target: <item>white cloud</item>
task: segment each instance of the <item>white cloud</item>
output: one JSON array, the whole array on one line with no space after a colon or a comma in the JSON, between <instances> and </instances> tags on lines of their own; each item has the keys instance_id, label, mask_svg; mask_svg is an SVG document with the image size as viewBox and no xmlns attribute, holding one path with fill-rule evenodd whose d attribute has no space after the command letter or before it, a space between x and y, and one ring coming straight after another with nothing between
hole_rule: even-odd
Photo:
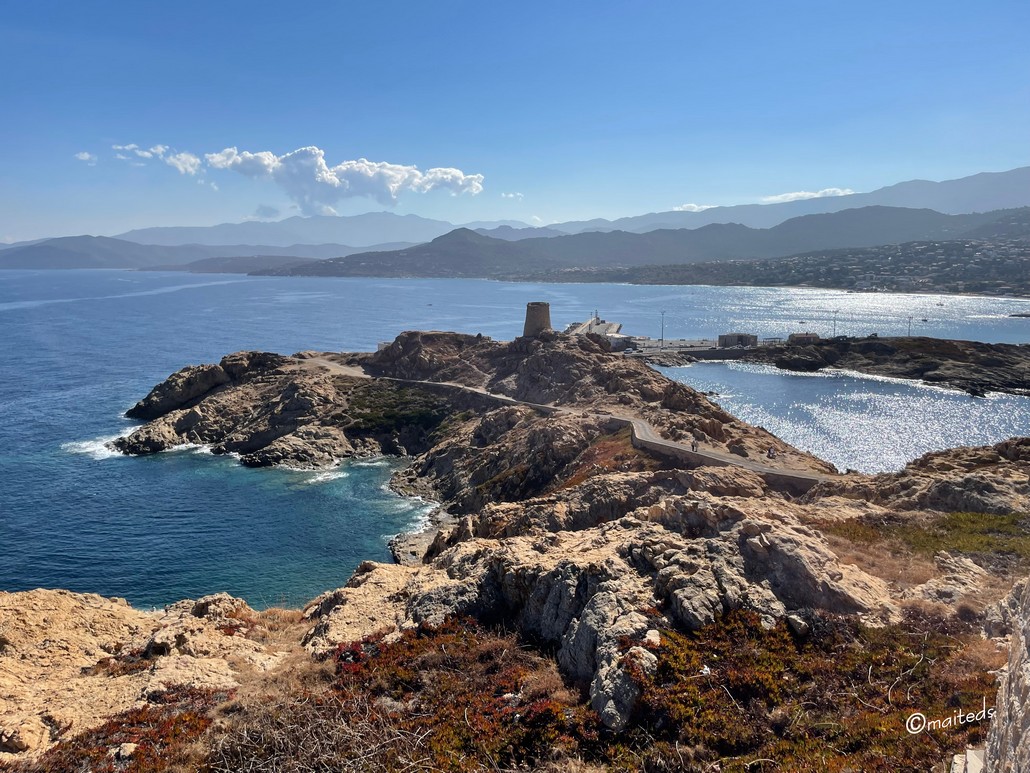
<instances>
[{"instance_id":1,"label":"white cloud","mask_svg":"<svg viewBox=\"0 0 1030 773\"><path fill-rule=\"evenodd\" d=\"M169 149L167 145L158 144L153 146L148 150L151 154L159 157L163 156L165 152Z\"/></svg>"},{"instance_id":2,"label":"white cloud","mask_svg":"<svg viewBox=\"0 0 1030 773\"><path fill-rule=\"evenodd\" d=\"M147 159L153 158L155 154L154 149L159 147L162 148L165 146L157 146L148 150L142 149L134 143L123 145L112 145L112 150L121 151L127 153L132 152L136 157ZM118 153L117 158L129 158L126 156Z\"/></svg>"},{"instance_id":3,"label":"white cloud","mask_svg":"<svg viewBox=\"0 0 1030 773\"><path fill-rule=\"evenodd\" d=\"M255 152L241 151L234 147L204 155L210 168L232 170L251 178L273 180L297 203L304 214L335 214L332 205L345 198L358 197L371 197L386 205L394 204L401 192L410 191L423 193L436 189L449 190L454 196L462 193L479 194L483 189L483 176L478 174L469 175L455 168L433 168L423 171L414 166L370 161L364 158L343 162L331 167L326 163L323 149L310 145L280 156L268 151Z\"/></svg>"},{"instance_id":4,"label":"white cloud","mask_svg":"<svg viewBox=\"0 0 1030 773\"><path fill-rule=\"evenodd\" d=\"M701 212L714 207L718 205L701 205L693 203L688 203L673 207L673 211L694 212Z\"/></svg>"},{"instance_id":5,"label":"white cloud","mask_svg":"<svg viewBox=\"0 0 1030 773\"><path fill-rule=\"evenodd\" d=\"M534 223L541 224L544 222L543 219L536 215L531 215L531 219Z\"/></svg>"},{"instance_id":6,"label":"white cloud","mask_svg":"<svg viewBox=\"0 0 1030 773\"><path fill-rule=\"evenodd\" d=\"M501 197L507 199L514 199L520 201L524 200L524 195L519 192L505 193L501 192Z\"/></svg>"},{"instance_id":7,"label":"white cloud","mask_svg":"<svg viewBox=\"0 0 1030 773\"><path fill-rule=\"evenodd\" d=\"M168 156L164 158L165 163L174 168L181 174L195 175L200 170L201 164L201 159L192 153L186 152L180 152Z\"/></svg>"},{"instance_id":8,"label":"white cloud","mask_svg":"<svg viewBox=\"0 0 1030 773\"><path fill-rule=\"evenodd\" d=\"M74 154L74 158L81 161L86 162L88 166L96 166L97 155L84 151Z\"/></svg>"},{"instance_id":9,"label":"white cloud","mask_svg":"<svg viewBox=\"0 0 1030 773\"><path fill-rule=\"evenodd\" d=\"M850 195L854 193L853 189L843 188L828 188L817 191L801 191L785 193L770 196L762 197L762 203L781 203L799 200Z\"/></svg>"}]
</instances>

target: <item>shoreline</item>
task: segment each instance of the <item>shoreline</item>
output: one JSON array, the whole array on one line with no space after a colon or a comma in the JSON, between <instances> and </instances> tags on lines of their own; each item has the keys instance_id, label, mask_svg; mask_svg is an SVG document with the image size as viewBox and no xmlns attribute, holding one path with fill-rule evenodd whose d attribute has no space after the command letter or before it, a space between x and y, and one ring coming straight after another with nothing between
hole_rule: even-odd
<instances>
[{"instance_id":1,"label":"shoreline","mask_svg":"<svg viewBox=\"0 0 1030 773\"><path fill-rule=\"evenodd\" d=\"M556 285L588 285L603 284L615 286L668 288L691 287L707 287L741 289L828 291L859 295L920 296L936 296L982 298L1030 302L1030 294L1025 295L967 292L951 292L944 290L855 290L847 287L800 285L767 285L680 283L659 283L616 281L588 281L564 280L552 277L542 278L530 276L522 277L446 277L442 276L396 275L384 276L375 274L342 276L271 275L267 274L236 272L195 272L145 268L77 268L55 269L13 269L0 269L11 272L42 273L83 271L92 272L138 272L196 276L232 276L259 279L332 279L420 280L443 281L468 280L511 284ZM1027 315L1012 314L1008 317L1018 317Z\"/></svg>"}]
</instances>

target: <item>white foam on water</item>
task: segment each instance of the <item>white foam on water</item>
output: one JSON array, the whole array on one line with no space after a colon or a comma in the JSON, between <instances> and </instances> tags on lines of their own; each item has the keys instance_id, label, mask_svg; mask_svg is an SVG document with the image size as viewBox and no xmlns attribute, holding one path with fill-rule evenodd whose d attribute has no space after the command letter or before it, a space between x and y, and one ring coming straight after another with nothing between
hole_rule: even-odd
<instances>
[{"instance_id":1,"label":"white foam on water","mask_svg":"<svg viewBox=\"0 0 1030 773\"><path fill-rule=\"evenodd\" d=\"M350 466L359 467L385 467L390 466L391 461L382 457L370 460L360 461L355 461L349 462Z\"/></svg>"},{"instance_id":2,"label":"white foam on water","mask_svg":"<svg viewBox=\"0 0 1030 773\"><path fill-rule=\"evenodd\" d=\"M198 454L210 453L211 449L211 446L206 444L186 443L174 446L165 450L165 453L180 452L190 452Z\"/></svg>"},{"instance_id":3,"label":"white foam on water","mask_svg":"<svg viewBox=\"0 0 1030 773\"><path fill-rule=\"evenodd\" d=\"M325 483L349 477L349 472L338 470L331 470L318 473L312 476L305 481L305 483L312 484L318 484Z\"/></svg>"},{"instance_id":4,"label":"white foam on water","mask_svg":"<svg viewBox=\"0 0 1030 773\"><path fill-rule=\"evenodd\" d=\"M123 436L117 434L84 441L76 441L63 443L60 447L65 452L86 455L96 460L101 460L124 456L121 452L109 446L111 442Z\"/></svg>"}]
</instances>

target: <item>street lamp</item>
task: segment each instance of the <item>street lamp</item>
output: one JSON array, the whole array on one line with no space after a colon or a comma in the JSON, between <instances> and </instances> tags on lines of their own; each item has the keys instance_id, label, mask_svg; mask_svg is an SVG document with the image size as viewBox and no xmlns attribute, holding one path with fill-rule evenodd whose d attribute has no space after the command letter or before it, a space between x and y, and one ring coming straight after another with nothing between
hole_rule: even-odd
<instances>
[{"instance_id":1,"label":"street lamp","mask_svg":"<svg viewBox=\"0 0 1030 773\"><path fill-rule=\"evenodd\" d=\"M911 337L911 329L913 317L909 315L908 320L908 337Z\"/></svg>"},{"instance_id":2,"label":"street lamp","mask_svg":"<svg viewBox=\"0 0 1030 773\"><path fill-rule=\"evenodd\" d=\"M661 331L660 346L660 350L664 350L664 319L666 312L664 310L660 312L661 316Z\"/></svg>"},{"instance_id":3,"label":"street lamp","mask_svg":"<svg viewBox=\"0 0 1030 773\"><path fill-rule=\"evenodd\" d=\"M833 319L832 317L833 325L833 337L836 337L836 331L837 317L841 310L838 309L833 311Z\"/></svg>"}]
</instances>

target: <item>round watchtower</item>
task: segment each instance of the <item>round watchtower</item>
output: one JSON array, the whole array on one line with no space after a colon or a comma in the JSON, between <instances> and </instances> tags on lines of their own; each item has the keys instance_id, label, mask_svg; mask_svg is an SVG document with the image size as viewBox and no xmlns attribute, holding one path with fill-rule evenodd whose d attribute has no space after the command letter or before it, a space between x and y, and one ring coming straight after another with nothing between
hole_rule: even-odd
<instances>
[{"instance_id":1,"label":"round watchtower","mask_svg":"<svg viewBox=\"0 0 1030 773\"><path fill-rule=\"evenodd\" d=\"M529 302L527 305L523 337L534 337L547 330L551 330L549 303L545 302Z\"/></svg>"}]
</instances>

